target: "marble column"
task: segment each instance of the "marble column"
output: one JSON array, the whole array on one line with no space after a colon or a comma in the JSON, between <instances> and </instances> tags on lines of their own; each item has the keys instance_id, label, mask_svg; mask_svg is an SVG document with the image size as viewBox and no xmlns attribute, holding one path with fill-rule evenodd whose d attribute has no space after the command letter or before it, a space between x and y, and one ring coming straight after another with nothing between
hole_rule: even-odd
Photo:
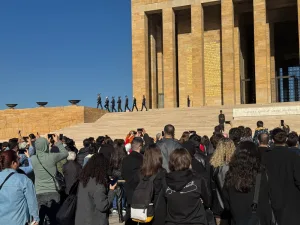
<instances>
[{"instance_id":1,"label":"marble column","mask_svg":"<svg viewBox=\"0 0 300 225\"><path fill-rule=\"evenodd\" d=\"M223 92L223 105L235 105L235 76L234 53L234 9L232 0L221 0L221 10L222 44L222 78L223 82L222 86Z\"/></svg>"},{"instance_id":2,"label":"marble column","mask_svg":"<svg viewBox=\"0 0 300 225\"><path fill-rule=\"evenodd\" d=\"M176 56L175 33L175 14L172 8L164 8L163 11L163 52L164 86L164 108L172 108L177 107L177 103L176 82Z\"/></svg>"},{"instance_id":3,"label":"marble column","mask_svg":"<svg viewBox=\"0 0 300 225\"><path fill-rule=\"evenodd\" d=\"M204 104L204 57L203 59L204 51L204 34L203 36L204 28L204 24L203 9L200 0L196 0L195 3L191 7L191 17L192 39L192 75L193 81L192 88L193 94L190 96L193 106L203 106Z\"/></svg>"}]
</instances>

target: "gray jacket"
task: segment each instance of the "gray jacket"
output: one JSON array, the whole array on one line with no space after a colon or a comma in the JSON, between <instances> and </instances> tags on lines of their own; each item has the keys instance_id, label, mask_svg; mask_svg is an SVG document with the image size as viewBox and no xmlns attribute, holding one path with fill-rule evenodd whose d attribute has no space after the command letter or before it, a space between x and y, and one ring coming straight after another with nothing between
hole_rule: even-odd
<instances>
[{"instance_id":1,"label":"gray jacket","mask_svg":"<svg viewBox=\"0 0 300 225\"><path fill-rule=\"evenodd\" d=\"M179 143L179 142L173 139L169 138L164 138L158 142L157 145L160 149L162 154L163 160L163 168L167 170L168 173L169 171L169 157L170 155L174 150L182 147Z\"/></svg>"},{"instance_id":2,"label":"gray jacket","mask_svg":"<svg viewBox=\"0 0 300 225\"><path fill-rule=\"evenodd\" d=\"M102 184L96 184L95 178L91 178L85 188L80 181L79 185L77 197L77 202L78 202L76 210L75 225L108 225L109 223L108 217L108 213L113 201L114 195L114 191L110 190L108 191L106 187Z\"/></svg>"}]
</instances>

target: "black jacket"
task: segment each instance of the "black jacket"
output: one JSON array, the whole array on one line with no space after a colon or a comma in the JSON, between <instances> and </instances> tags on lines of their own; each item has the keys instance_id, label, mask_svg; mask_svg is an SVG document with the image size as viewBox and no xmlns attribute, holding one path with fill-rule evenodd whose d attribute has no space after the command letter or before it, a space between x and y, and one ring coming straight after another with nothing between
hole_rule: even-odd
<instances>
[{"instance_id":1,"label":"black jacket","mask_svg":"<svg viewBox=\"0 0 300 225\"><path fill-rule=\"evenodd\" d=\"M207 225L207 220L206 216L205 207L209 207L211 200L210 191L205 181L201 177L196 175L190 169L185 171L181 171L171 172L166 175L166 184L164 185L162 195L160 195L158 202L158 210L160 213L156 219L160 220L160 224L173 225L185 225L189 224L202 225Z\"/></svg>"},{"instance_id":2,"label":"black jacket","mask_svg":"<svg viewBox=\"0 0 300 225\"><path fill-rule=\"evenodd\" d=\"M132 153L123 159L122 166L122 176L126 182L125 182L124 186L126 194L128 204L131 204L133 192L134 190L137 186L139 182L139 174L143 161L143 155L137 152L133 151Z\"/></svg>"},{"instance_id":3,"label":"black jacket","mask_svg":"<svg viewBox=\"0 0 300 225\"><path fill-rule=\"evenodd\" d=\"M89 153L90 148L88 147L84 148L80 149L80 150L77 155L76 160L82 167L83 165L84 159Z\"/></svg>"},{"instance_id":4,"label":"black jacket","mask_svg":"<svg viewBox=\"0 0 300 225\"><path fill-rule=\"evenodd\" d=\"M69 192L72 186L78 178L79 175L82 169L82 167L78 162L74 161L66 161L68 162L63 165L63 173L66 185L66 191L65 189L66 194L69 194Z\"/></svg>"},{"instance_id":5,"label":"black jacket","mask_svg":"<svg viewBox=\"0 0 300 225\"><path fill-rule=\"evenodd\" d=\"M269 149L265 152L264 157L264 161L266 165L266 169L268 174L272 206L274 210L275 216L279 224L295 225L299 224L300 216L300 157L298 153L294 151L288 149L288 147L280 146L276 146L272 149Z\"/></svg>"},{"instance_id":6,"label":"black jacket","mask_svg":"<svg viewBox=\"0 0 300 225\"><path fill-rule=\"evenodd\" d=\"M250 192L246 193L242 193L237 191L234 187L229 187L231 188L224 187L223 191L224 201L224 205L226 210L230 211L231 215L231 225L240 224L246 224L247 219L251 216L252 211L251 206L253 202L254 194L255 187L252 188ZM261 184L259 192L259 197L257 209L257 214L260 220L260 225L271 225L272 218L271 209L269 202L268 188L267 179L265 173L263 173L262 176ZM281 223L284 225L288 225L290 223Z\"/></svg>"}]
</instances>

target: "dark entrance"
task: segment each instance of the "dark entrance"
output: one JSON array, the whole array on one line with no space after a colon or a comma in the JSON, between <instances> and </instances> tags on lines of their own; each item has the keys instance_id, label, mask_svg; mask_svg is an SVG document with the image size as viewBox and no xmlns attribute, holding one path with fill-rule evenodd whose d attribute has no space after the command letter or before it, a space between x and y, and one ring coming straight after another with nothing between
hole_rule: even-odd
<instances>
[{"instance_id":1,"label":"dark entrance","mask_svg":"<svg viewBox=\"0 0 300 225\"><path fill-rule=\"evenodd\" d=\"M275 55L276 75L275 81L277 102L291 102L300 100L300 89L299 91L300 83L300 74L299 59L298 26L298 21L288 21L284 22L278 22L274 24Z\"/></svg>"},{"instance_id":2,"label":"dark entrance","mask_svg":"<svg viewBox=\"0 0 300 225\"><path fill-rule=\"evenodd\" d=\"M242 21L239 25L240 33L240 37L241 55L240 57L241 61L241 104L256 104L255 75L255 69L254 46L254 33L253 16L253 12L249 13L245 13L240 15L239 21Z\"/></svg>"}]
</instances>

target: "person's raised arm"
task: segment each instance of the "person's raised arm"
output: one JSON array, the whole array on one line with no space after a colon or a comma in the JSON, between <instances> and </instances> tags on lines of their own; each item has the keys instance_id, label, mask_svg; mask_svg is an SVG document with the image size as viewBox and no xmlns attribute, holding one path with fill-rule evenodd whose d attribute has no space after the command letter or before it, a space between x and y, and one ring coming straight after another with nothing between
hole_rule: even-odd
<instances>
[{"instance_id":1,"label":"person's raised arm","mask_svg":"<svg viewBox=\"0 0 300 225\"><path fill-rule=\"evenodd\" d=\"M52 157L54 162L56 163L68 157L68 152L59 139L59 136L56 134L53 135L53 140L55 141L55 145L59 150L59 152L57 153L52 153L51 156Z\"/></svg>"}]
</instances>

